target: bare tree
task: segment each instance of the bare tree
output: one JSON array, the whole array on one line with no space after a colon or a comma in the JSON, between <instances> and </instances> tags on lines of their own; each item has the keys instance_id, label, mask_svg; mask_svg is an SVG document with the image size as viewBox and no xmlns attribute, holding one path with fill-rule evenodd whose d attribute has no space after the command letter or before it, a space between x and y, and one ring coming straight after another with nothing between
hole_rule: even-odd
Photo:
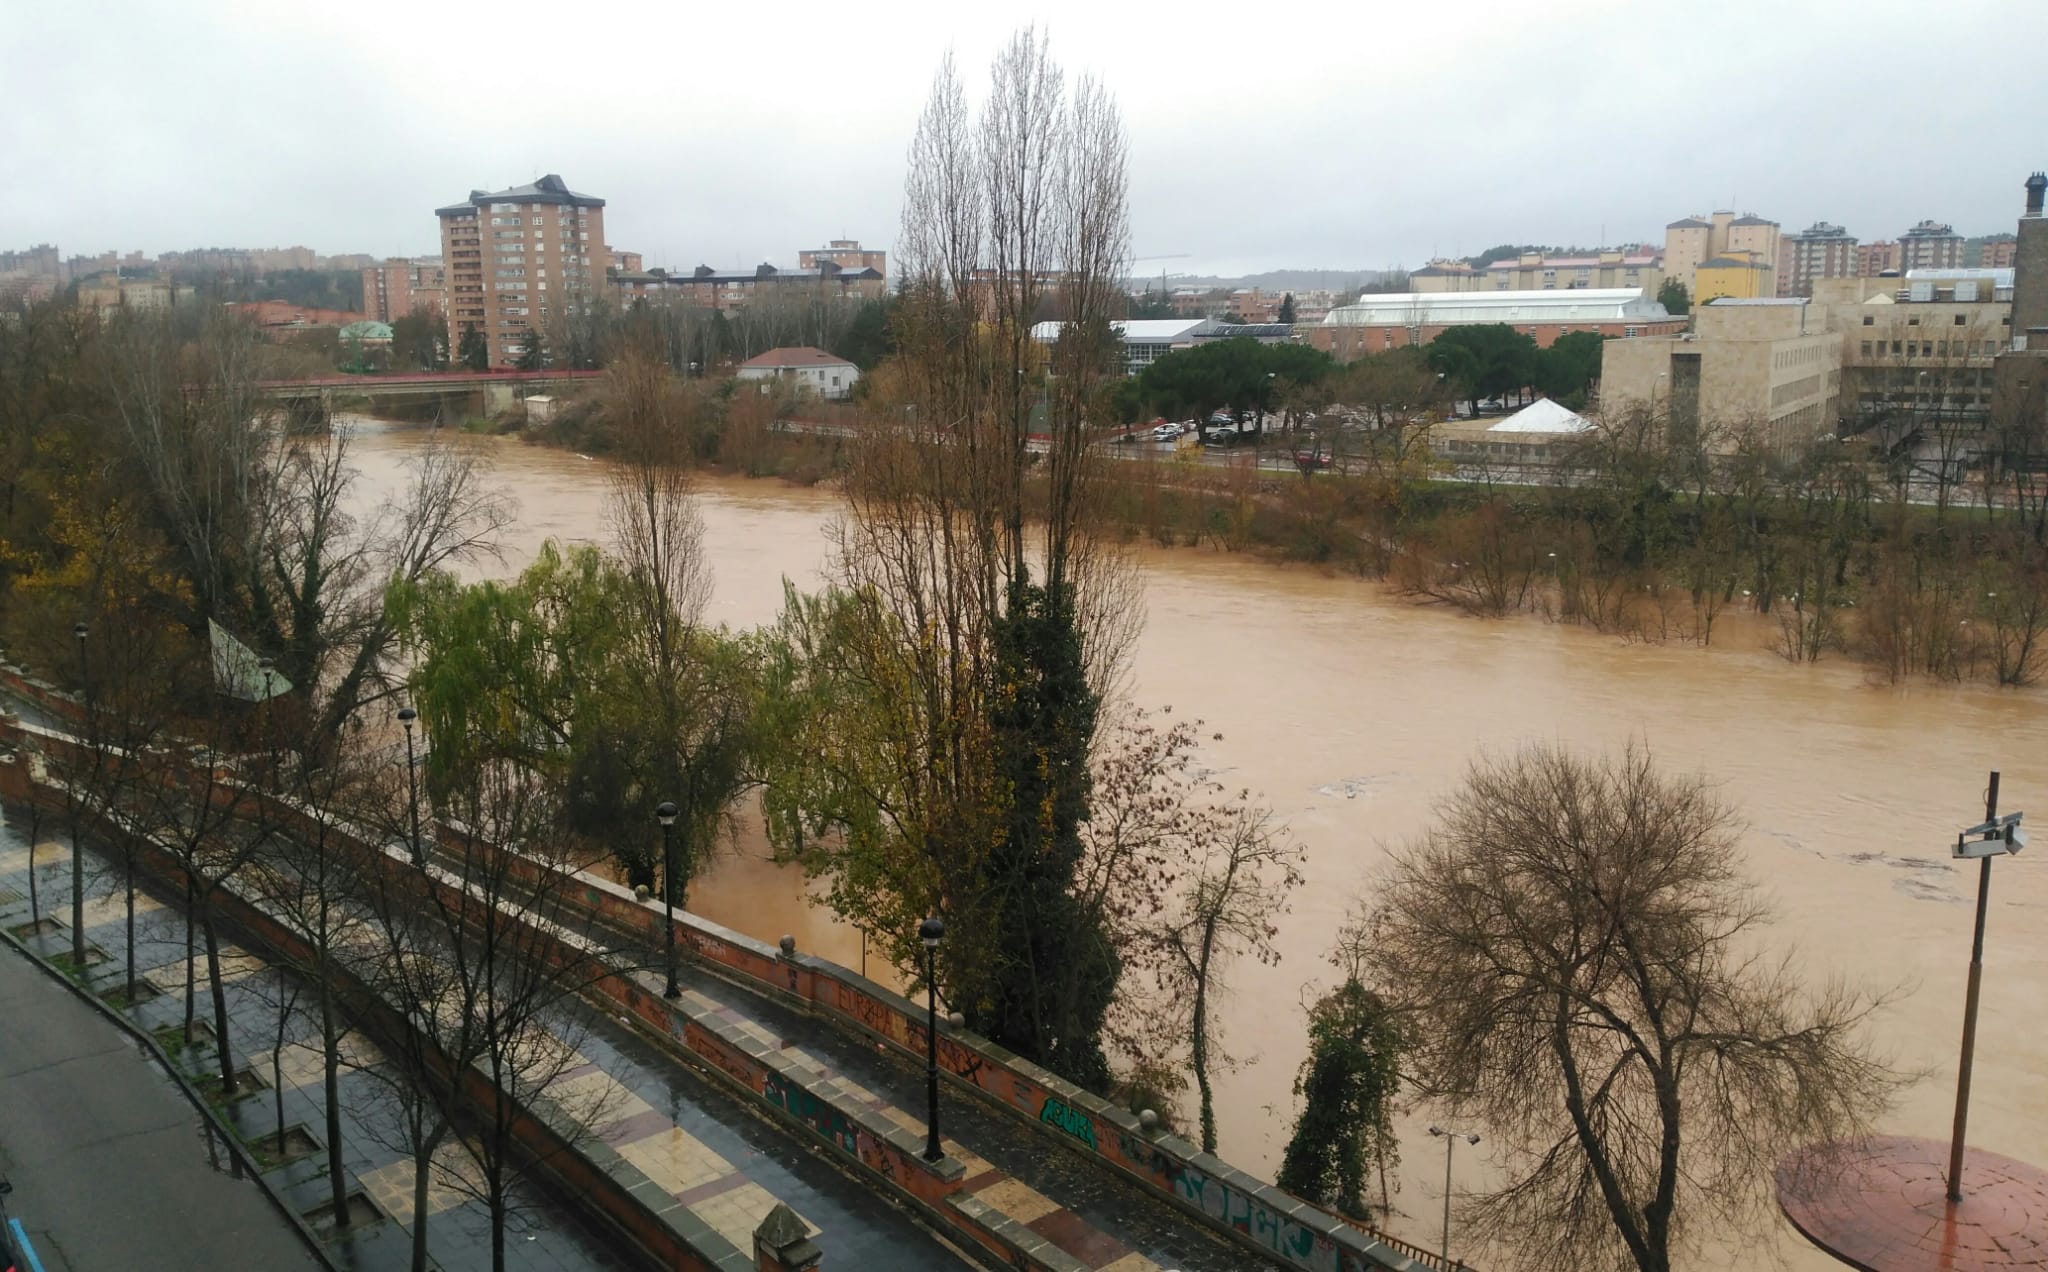
<instances>
[{"instance_id":1,"label":"bare tree","mask_svg":"<svg viewBox=\"0 0 2048 1272\"><path fill-rule=\"evenodd\" d=\"M1225 988L1224 971L1234 957L1249 954L1268 965L1278 963L1274 919L1287 908L1289 893L1300 884L1302 855L1283 829L1274 825L1268 811L1251 805L1248 792L1240 792L1232 803L1204 807L1193 830L1196 864L1159 935L1169 952L1164 990L1169 1000L1186 1002L1190 1062L1198 1090L1202 1148L1213 1154L1218 1147L1211 1068L1230 1063L1218 1043L1211 1005Z\"/></svg>"},{"instance_id":2,"label":"bare tree","mask_svg":"<svg viewBox=\"0 0 2048 1272\"><path fill-rule=\"evenodd\" d=\"M1663 777L1641 745L1602 760L1539 744L1506 758L1477 761L1426 837L1396 852L1365 922L1347 938L1371 981L1406 1018L1415 1081L1450 1114L1483 1122L1501 1151L1502 1182L1475 1197L1472 1216L1516 1266L1666 1271L1703 1241L1760 1236L1772 1226L1771 1166L1787 1147L1855 1134L1886 1106L1901 1080L1857 1035L1876 1000L1834 981L1809 990L1790 956L1763 949L1766 905L1740 871L1735 818L1700 779Z\"/></svg>"}]
</instances>

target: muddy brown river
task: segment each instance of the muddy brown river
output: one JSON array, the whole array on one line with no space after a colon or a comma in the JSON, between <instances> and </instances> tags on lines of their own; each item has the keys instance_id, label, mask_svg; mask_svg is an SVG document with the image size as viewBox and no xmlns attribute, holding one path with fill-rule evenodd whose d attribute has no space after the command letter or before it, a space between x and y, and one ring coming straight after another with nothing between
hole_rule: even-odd
<instances>
[{"instance_id":1,"label":"muddy brown river","mask_svg":"<svg viewBox=\"0 0 2048 1272\"><path fill-rule=\"evenodd\" d=\"M1714 649L1641 645L1530 618L1490 623L1408 603L1368 583L1197 550L1143 555L1148 621L1132 657L1135 700L1202 717L1223 739L1204 743L1204 760L1230 782L1260 791L1308 851L1307 880L1281 924L1279 965L1232 967L1221 1042L1244 1062L1218 1082L1221 1155L1271 1177L1291 1119L1291 1080L1305 1048L1302 1004L1330 982L1330 938L1388 846L1420 831L1475 751L1543 739L1603 749L1646 738L1666 767L1706 773L1745 817L1749 866L1778 902L1774 939L1796 949L1804 971L1905 988L1874 1030L1899 1063L1931 1074L1908 1092L1882 1130L1948 1138L1976 876L1948 857L1957 828L1980 819L1986 771L2002 769L2002 808L2048 811L2048 700L2042 693L1937 685L1875 686L1847 660L1795 667L1767 652L1765 625L1722 619ZM2048 845L1995 865L1969 1140L1975 1146L2044 1163L2048 1149ZM711 617L739 627L773 620L784 579L817 586L836 497L767 481L711 479L702 485L702 513L716 580ZM766 862L759 841L739 844L693 891L693 909L764 940L792 932L803 948L859 967L860 935L808 900L801 874ZM603 476L600 462L502 440L489 442L493 478L519 505L498 573L523 566L543 539L601 540ZM1405 1119L1397 1233L1434 1248L1442 1203L1442 1151L1419 1114ZM356 441L365 495L388 491L424 432L368 423ZM1836 1268L1785 1227L1778 1247L1796 1269ZM1459 1188L1485 1179L1487 1145L1458 1153ZM1763 1264L1763 1252L1717 1253L1710 1266Z\"/></svg>"}]
</instances>

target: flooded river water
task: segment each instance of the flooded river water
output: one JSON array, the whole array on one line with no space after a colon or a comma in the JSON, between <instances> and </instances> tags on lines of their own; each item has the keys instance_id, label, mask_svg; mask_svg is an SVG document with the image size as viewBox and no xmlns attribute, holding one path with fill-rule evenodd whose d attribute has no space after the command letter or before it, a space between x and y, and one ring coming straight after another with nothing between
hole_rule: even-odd
<instances>
[{"instance_id":1,"label":"flooded river water","mask_svg":"<svg viewBox=\"0 0 2048 1272\"><path fill-rule=\"evenodd\" d=\"M1237 965L1231 971L1222 1045L1246 1061L1218 1084L1222 1156L1271 1176L1292 1115L1291 1081L1304 1049L1302 1003L1330 981L1330 939L1388 846L1420 831L1475 752L1542 738L1597 749L1645 738L1667 767L1706 773L1745 818L1749 866L1778 902L1775 938L1797 948L1808 975L1842 974L1906 990L1875 1030L1901 1064L1930 1071L1884 1124L1891 1133L1948 1138L1975 879L1947 856L1957 828L1980 819L1986 771L2003 769L2001 807L2048 811L2048 694L1936 685L1873 686L1847 661L1795 667L1766 652L1762 629L1723 619L1714 649L1638 645L1533 619L1483 623L1386 595L1370 583L1189 549L1143 555L1148 621L1132 658L1137 702L1199 716L1224 737L1204 744L1204 761L1264 796L1308 851L1307 881L1281 925L1279 966ZM2042 1163L2048 1154L2048 855L2040 850L1995 865L1971 1125L1972 1145ZM708 479L700 500L716 582L711 617L739 627L772 620L785 578L815 587L837 498L772 482ZM803 948L859 966L860 936L806 901L801 875L766 863L757 842L722 860L693 892L693 909L767 941L790 931ZM573 455L495 440L493 480L519 503L502 570L523 566L544 538L602 538L603 466ZM1434 1247L1441 1196L1441 1149L1414 1117L1405 1128L1401 1234ZM356 442L366 493L389 491L422 432L367 426ZM1781 1247L1797 1269L1833 1267L1787 1230ZM1467 1184L1487 1170L1485 1144L1456 1161Z\"/></svg>"}]
</instances>

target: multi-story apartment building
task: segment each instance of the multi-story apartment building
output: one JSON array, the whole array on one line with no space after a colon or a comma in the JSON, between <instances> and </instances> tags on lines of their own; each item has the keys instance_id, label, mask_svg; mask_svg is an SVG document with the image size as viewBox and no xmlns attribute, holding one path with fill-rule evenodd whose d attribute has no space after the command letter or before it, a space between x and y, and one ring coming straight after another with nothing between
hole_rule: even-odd
<instances>
[{"instance_id":1,"label":"multi-story apartment building","mask_svg":"<svg viewBox=\"0 0 2048 1272\"><path fill-rule=\"evenodd\" d=\"M417 307L440 313L444 311L445 297L444 271L440 261L393 258L380 265L362 269L363 310L372 320L390 323L409 314Z\"/></svg>"},{"instance_id":2,"label":"multi-story apartment building","mask_svg":"<svg viewBox=\"0 0 2048 1272\"><path fill-rule=\"evenodd\" d=\"M864 249L857 240L831 240L825 248L801 250L798 255L799 269L815 269L826 262L836 265L843 270L872 270L885 279L887 275L887 253L883 250Z\"/></svg>"},{"instance_id":3,"label":"multi-story apartment building","mask_svg":"<svg viewBox=\"0 0 2048 1272\"><path fill-rule=\"evenodd\" d=\"M1804 231L1782 237L1783 254L1777 273L1777 295L1790 297L1810 297L1815 279L1855 276L1858 272L1858 240L1839 225L1818 221Z\"/></svg>"},{"instance_id":4,"label":"multi-story apartment building","mask_svg":"<svg viewBox=\"0 0 2048 1272\"><path fill-rule=\"evenodd\" d=\"M1901 259L1898 267L1904 270L1962 268L1963 262L1964 238L1956 233L1950 225L1924 220L1905 232L1899 240Z\"/></svg>"},{"instance_id":5,"label":"multi-story apartment building","mask_svg":"<svg viewBox=\"0 0 2048 1272\"><path fill-rule=\"evenodd\" d=\"M1538 251L1492 262L1485 269L1475 269L1462 260L1435 260L1410 274L1411 286L1418 292L1433 293L1479 291L1597 290L1635 288L1654 297L1665 276L1663 256L1651 247L1639 245L1619 248L1605 248L1588 255L1548 256Z\"/></svg>"},{"instance_id":6,"label":"multi-story apartment building","mask_svg":"<svg viewBox=\"0 0 2048 1272\"><path fill-rule=\"evenodd\" d=\"M611 275L610 282L617 303L625 306L643 300L650 304L733 310L758 302L776 300L854 300L882 298L886 285L882 275L873 269L844 269L828 260L812 268L782 269L765 263L750 270L721 271L702 265L688 274L672 274L660 270L632 273L621 270Z\"/></svg>"},{"instance_id":7,"label":"multi-story apartment building","mask_svg":"<svg viewBox=\"0 0 2048 1272\"><path fill-rule=\"evenodd\" d=\"M1707 216L1691 216L1669 224L1666 228L1663 275L1681 282L1690 297L1696 295L1695 273L1703 262L1735 252L1751 253L1764 269L1761 296L1770 296L1776 293L1776 272L1780 260L1782 235L1778 223L1747 213L1738 217L1732 210L1717 210Z\"/></svg>"},{"instance_id":8,"label":"multi-story apartment building","mask_svg":"<svg viewBox=\"0 0 2048 1272\"><path fill-rule=\"evenodd\" d=\"M38 244L23 250L0 251L0 274L58 277L60 268L60 257L58 248L51 244Z\"/></svg>"},{"instance_id":9,"label":"multi-story apartment building","mask_svg":"<svg viewBox=\"0 0 2048 1272\"><path fill-rule=\"evenodd\" d=\"M629 274L638 274L644 272L644 258L642 253L620 250L607 245L606 250L608 273Z\"/></svg>"},{"instance_id":10,"label":"multi-story apartment building","mask_svg":"<svg viewBox=\"0 0 2048 1272\"><path fill-rule=\"evenodd\" d=\"M1876 277L1888 272L1897 272L1901 256L1900 245L1896 240L1860 244L1856 249L1855 277Z\"/></svg>"},{"instance_id":11,"label":"multi-story apartment building","mask_svg":"<svg viewBox=\"0 0 2048 1272\"><path fill-rule=\"evenodd\" d=\"M467 200L435 210L440 222L450 348L459 351L463 331L471 326L483 335L492 367L512 366L526 351L527 332L544 332L551 318L571 316L589 304L605 282L604 199L569 190L560 176L551 173L532 183L496 192L473 191Z\"/></svg>"},{"instance_id":12,"label":"multi-story apartment building","mask_svg":"<svg viewBox=\"0 0 2048 1272\"><path fill-rule=\"evenodd\" d=\"M2018 243L2017 236L2012 234L1996 234L1987 236L1979 242L1976 267L1990 269L2013 269L2016 262Z\"/></svg>"}]
</instances>

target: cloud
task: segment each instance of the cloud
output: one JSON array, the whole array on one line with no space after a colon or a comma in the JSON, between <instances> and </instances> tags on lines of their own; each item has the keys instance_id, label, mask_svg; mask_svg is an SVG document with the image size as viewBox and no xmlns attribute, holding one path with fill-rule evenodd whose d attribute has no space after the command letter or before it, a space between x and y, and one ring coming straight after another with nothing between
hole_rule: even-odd
<instances>
[{"instance_id":1,"label":"cloud","mask_svg":"<svg viewBox=\"0 0 2048 1272\"><path fill-rule=\"evenodd\" d=\"M1872 241L1930 216L1973 234L2011 228L2025 175L2048 158L2015 150L2048 108L2048 83L1999 69L2048 36L2048 5L1995 3L1668 6L1600 2L1305 5L1266 13L1192 0L1172 8L1060 3L1041 12L1064 64L1108 82L1131 129L1135 252L1180 257L1174 269L1408 265L1505 241L1580 244L1658 239L1667 220L1719 205L1757 211L1794 229L1825 217ZM438 249L434 206L551 171L605 199L612 242L673 265L791 262L797 249L839 235L888 246L896 230L906 144L935 67L950 48L973 87L1018 14L933 4L726 6L620 3L278 5L271 0L24 6L0 32L12 104L0 127L13 178L0 193L0 246L51 240L68 251L308 244L324 252L420 253Z\"/></svg>"}]
</instances>

